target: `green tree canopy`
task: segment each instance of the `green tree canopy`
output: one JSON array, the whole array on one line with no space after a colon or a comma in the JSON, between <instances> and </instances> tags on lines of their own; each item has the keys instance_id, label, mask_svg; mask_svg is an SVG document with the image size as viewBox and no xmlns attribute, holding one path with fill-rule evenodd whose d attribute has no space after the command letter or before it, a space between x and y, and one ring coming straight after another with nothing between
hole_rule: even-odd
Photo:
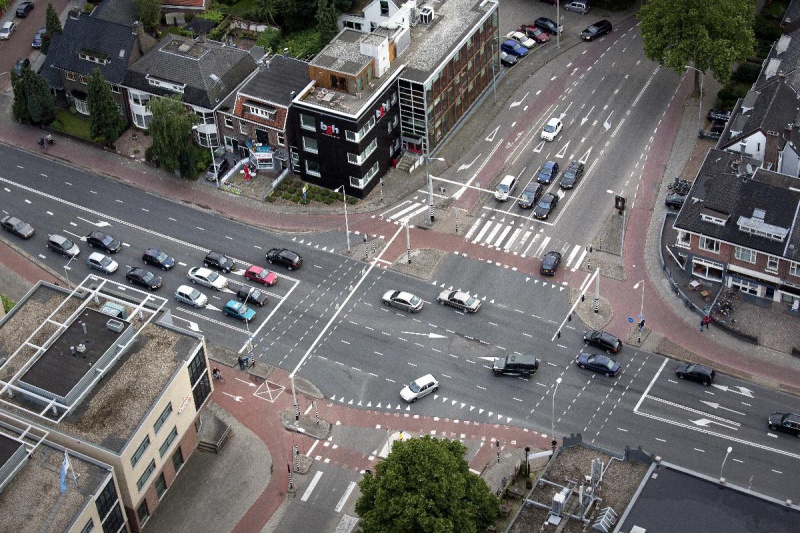
<instances>
[{"instance_id":1,"label":"green tree canopy","mask_svg":"<svg viewBox=\"0 0 800 533\"><path fill-rule=\"evenodd\" d=\"M122 117L118 106L107 83L103 77L99 68L95 67L90 76L87 86L87 103L89 114L92 138L102 143L111 143L117 139L125 129L126 124Z\"/></svg>"},{"instance_id":2,"label":"green tree canopy","mask_svg":"<svg viewBox=\"0 0 800 533\"><path fill-rule=\"evenodd\" d=\"M161 20L161 0L134 0L134 6L139 20L143 25L146 32L151 33L155 32Z\"/></svg>"},{"instance_id":3,"label":"green tree canopy","mask_svg":"<svg viewBox=\"0 0 800 533\"><path fill-rule=\"evenodd\" d=\"M754 52L755 40L753 32L755 5L752 0L650 0L643 4L638 14L645 53L646 57L679 73L685 72L687 65L691 65L703 72L710 70L718 81L725 82L730 77L734 64L745 59Z\"/></svg>"},{"instance_id":4,"label":"green tree canopy","mask_svg":"<svg viewBox=\"0 0 800 533\"><path fill-rule=\"evenodd\" d=\"M23 68L19 76L12 75L12 86L14 94L14 101L12 105L12 112L15 119L22 122L30 122L36 124L47 124L54 119L54 101L48 84L43 77L29 68Z\"/></svg>"},{"instance_id":5,"label":"green tree canopy","mask_svg":"<svg viewBox=\"0 0 800 533\"><path fill-rule=\"evenodd\" d=\"M151 153L167 171L172 172L178 168L185 177L196 177L197 173L195 166L196 155L193 146L192 127L197 120L195 115L189 113L178 96L151 99L148 106L154 116L148 128L152 138Z\"/></svg>"},{"instance_id":6,"label":"green tree canopy","mask_svg":"<svg viewBox=\"0 0 800 533\"><path fill-rule=\"evenodd\" d=\"M49 48L52 37L53 34L62 32L62 26L59 17L51 2L47 4L45 24L46 32L42 39L41 53L46 55Z\"/></svg>"},{"instance_id":7,"label":"green tree canopy","mask_svg":"<svg viewBox=\"0 0 800 533\"><path fill-rule=\"evenodd\" d=\"M478 476L471 472L464 458L467 448L458 441L436 439L429 436L395 442L388 457L377 465L375 475L367 473L359 484L361 495L356 504L356 511L362 518L361 526L364 533L406 533L412 531L416 533L473 533L485 530L499 515L499 503L487 484Z\"/></svg>"},{"instance_id":8,"label":"green tree canopy","mask_svg":"<svg viewBox=\"0 0 800 533\"><path fill-rule=\"evenodd\" d=\"M325 46L335 37L338 32L338 27L337 23L338 15L333 0L319 0L316 16L317 24L317 29L319 34L320 46L321 48Z\"/></svg>"}]
</instances>

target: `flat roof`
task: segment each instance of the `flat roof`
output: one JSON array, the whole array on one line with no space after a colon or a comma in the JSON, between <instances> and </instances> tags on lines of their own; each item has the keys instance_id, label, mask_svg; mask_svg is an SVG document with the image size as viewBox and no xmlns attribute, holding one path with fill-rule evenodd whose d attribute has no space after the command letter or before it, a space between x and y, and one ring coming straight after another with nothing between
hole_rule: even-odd
<instances>
[{"instance_id":1,"label":"flat roof","mask_svg":"<svg viewBox=\"0 0 800 533\"><path fill-rule=\"evenodd\" d=\"M723 531L727 533L750 533L757 531L776 533L797 531L800 520L800 511L767 497L739 488L721 484L716 480L688 472L666 463L660 463L647 480L643 488L626 513L618 523L616 531L631 531L634 526L641 527L649 533L672 533L676 531Z\"/></svg>"}]
</instances>

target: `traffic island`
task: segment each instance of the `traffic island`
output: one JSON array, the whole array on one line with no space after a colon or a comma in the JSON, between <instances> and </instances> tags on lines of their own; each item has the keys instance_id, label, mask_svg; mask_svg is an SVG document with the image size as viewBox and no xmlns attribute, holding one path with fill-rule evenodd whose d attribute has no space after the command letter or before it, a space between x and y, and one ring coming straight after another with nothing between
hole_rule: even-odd
<instances>
[{"instance_id":1,"label":"traffic island","mask_svg":"<svg viewBox=\"0 0 800 533\"><path fill-rule=\"evenodd\" d=\"M594 313L594 289L591 287L586 291L584 301L578 303L575 312L580 320L590 329L601 330L605 328L613 319L613 310L608 300L601 296L599 300L600 303L598 312ZM580 298L580 289L570 288L570 302L573 303Z\"/></svg>"},{"instance_id":2,"label":"traffic island","mask_svg":"<svg viewBox=\"0 0 800 533\"><path fill-rule=\"evenodd\" d=\"M331 430L331 424L321 419L303 414L301 413L297 418L293 409L281 410L281 420L283 427L287 430L307 435L313 438L320 440L327 438L330 434Z\"/></svg>"}]
</instances>

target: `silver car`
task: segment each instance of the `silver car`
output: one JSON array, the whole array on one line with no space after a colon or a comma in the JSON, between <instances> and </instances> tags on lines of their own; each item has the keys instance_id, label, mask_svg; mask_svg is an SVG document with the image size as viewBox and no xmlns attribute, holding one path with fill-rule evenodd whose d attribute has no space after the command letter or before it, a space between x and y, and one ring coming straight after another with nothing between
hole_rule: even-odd
<instances>
[{"instance_id":1,"label":"silver car","mask_svg":"<svg viewBox=\"0 0 800 533\"><path fill-rule=\"evenodd\" d=\"M436 299L442 305L448 305L464 311L473 313L478 311L482 302L478 299L462 291L443 290Z\"/></svg>"},{"instance_id":2,"label":"silver car","mask_svg":"<svg viewBox=\"0 0 800 533\"><path fill-rule=\"evenodd\" d=\"M175 291L175 300L179 302L184 303L196 308L202 308L206 306L208 302L208 298L202 293L193 287L186 285L182 285Z\"/></svg>"},{"instance_id":3,"label":"silver car","mask_svg":"<svg viewBox=\"0 0 800 533\"><path fill-rule=\"evenodd\" d=\"M423 308L423 300L420 298L408 292L397 290L389 290L383 295L382 300L384 305L396 307L403 310L411 312L417 312Z\"/></svg>"},{"instance_id":4,"label":"silver car","mask_svg":"<svg viewBox=\"0 0 800 533\"><path fill-rule=\"evenodd\" d=\"M98 252L93 252L87 259L88 268L97 270L107 274L112 274L118 270L118 263L106 255Z\"/></svg>"},{"instance_id":5,"label":"silver car","mask_svg":"<svg viewBox=\"0 0 800 533\"><path fill-rule=\"evenodd\" d=\"M57 234L53 234L48 238L47 247L57 253L72 258L78 256L80 252L79 247L74 242L67 238Z\"/></svg>"}]
</instances>

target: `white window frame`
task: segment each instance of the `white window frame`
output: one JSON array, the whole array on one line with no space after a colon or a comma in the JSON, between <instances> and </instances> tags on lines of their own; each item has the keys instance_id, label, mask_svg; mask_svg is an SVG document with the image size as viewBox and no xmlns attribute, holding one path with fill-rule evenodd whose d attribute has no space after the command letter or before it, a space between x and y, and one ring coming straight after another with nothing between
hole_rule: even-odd
<instances>
[{"instance_id":1,"label":"white window frame","mask_svg":"<svg viewBox=\"0 0 800 533\"><path fill-rule=\"evenodd\" d=\"M722 219L702 212L700 216L702 221L709 222L721 226L725 226L726 222L726 219Z\"/></svg>"},{"instance_id":2,"label":"white window frame","mask_svg":"<svg viewBox=\"0 0 800 533\"><path fill-rule=\"evenodd\" d=\"M225 115L224 118L224 126L227 128L232 129L234 128L233 119L232 117Z\"/></svg>"},{"instance_id":3,"label":"white window frame","mask_svg":"<svg viewBox=\"0 0 800 533\"><path fill-rule=\"evenodd\" d=\"M687 248L687 249L691 247L691 235L689 232L678 230L678 234L676 240L676 246L683 248Z\"/></svg>"},{"instance_id":4,"label":"white window frame","mask_svg":"<svg viewBox=\"0 0 800 533\"><path fill-rule=\"evenodd\" d=\"M277 145L281 146L285 146L285 137L284 132L280 131L276 133L276 139Z\"/></svg>"},{"instance_id":5,"label":"white window frame","mask_svg":"<svg viewBox=\"0 0 800 533\"><path fill-rule=\"evenodd\" d=\"M354 142L358 142L358 137L357 133L347 130L345 130L345 137L347 141Z\"/></svg>"},{"instance_id":6,"label":"white window frame","mask_svg":"<svg viewBox=\"0 0 800 533\"><path fill-rule=\"evenodd\" d=\"M746 262L751 264L755 264L757 259L757 255L756 251L747 248L736 246L735 249L735 258L740 261Z\"/></svg>"},{"instance_id":7,"label":"white window frame","mask_svg":"<svg viewBox=\"0 0 800 533\"><path fill-rule=\"evenodd\" d=\"M780 258L776 256L768 255L767 258L767 265L765 271L773 273L777 273L779 269Z\"/></svg>"},{"instance_id":8,"label":"white window frame","mask_svg":"<svg viewBox=\"0 0 800 533\"><path fill-rule=\"evenodd\" d=\"M76 81L77 79L75 73L70 71L65 71L65 78L70 81Z\"/></svg>"},{"instance_id":9,"label":"white window frame","mask_svg":"<svg viewBox=\"0 0 800 533\"><path fill-rule=\"evenodd\" d=\"M259 117L269 121L274 121L277 113L277 109L259 106L255 104L249 103L245 103L243 107L245 108L245 112Z\"/></svg>"},{"instance_id":10,"label":"white window frame","mask_svg":"<svg viewBox=\"0 0 800 533\"><path fill-rule=\"evenodd\" d=\"M705 236L701 236L699 246L701 250L707 251L715 254L719 254L721 246L721 241Z\"/></svg>"},{"instance_id":11,"label":"white window frame","mask_svg":"<svg viewBox=\"0 0 800 533\"><path fill-rule=\"evenodd\" d=\"M304 136L303 137L303 147L304 151L315 154L319 154L318 142L316 139Z\"/></svg>"},{"instance_id":12,"label":"white window frame","mask_svg":"<svg viewBox=\"0 0 800 533\"><path fill-rule=\"evenodd\" d=\"M796 262L790 262L788 272L789 270L789 274L796 277L800 277L800 263Z\"/></svg>"},{"instance_id":13,"label":"white window frame","mask_svg":"<svg viewBox=\"0 0 800 533\"><path fill-rule=\"evenodd\" d=\"M306 159L305 162L305 168L306 174L317 177L321 177L321 173L317 170L313 170L308 167L309 163L311 160ZM312 161L315 162L319 167L319 163L316 161Z\"/></svg>"},{"instance_id":14,"label":"white window frame","mask_svg":"<svg viewBox=\"0 0 800 533\"><path fill-rule=\"evenodd\" d=\"M300 113L300 124L301 128L310 131L316 131L316 121L315 117L306 114ZM310 119L311 124L306 123Z\"/></svg>"},{"instance_id":15,"label":"white window frame","mask_svg":"<svg viewBox=\"0 0 800 533\"><path fill-rule=\"evenodd\" d=\"M355 155L357 154L348 153L348 162L355 165L360 165L369 158L370 155L374 152L377 147L377 139L373 139L369 145L364 149L361 154Z\"/></svg>"}]
</instances>

